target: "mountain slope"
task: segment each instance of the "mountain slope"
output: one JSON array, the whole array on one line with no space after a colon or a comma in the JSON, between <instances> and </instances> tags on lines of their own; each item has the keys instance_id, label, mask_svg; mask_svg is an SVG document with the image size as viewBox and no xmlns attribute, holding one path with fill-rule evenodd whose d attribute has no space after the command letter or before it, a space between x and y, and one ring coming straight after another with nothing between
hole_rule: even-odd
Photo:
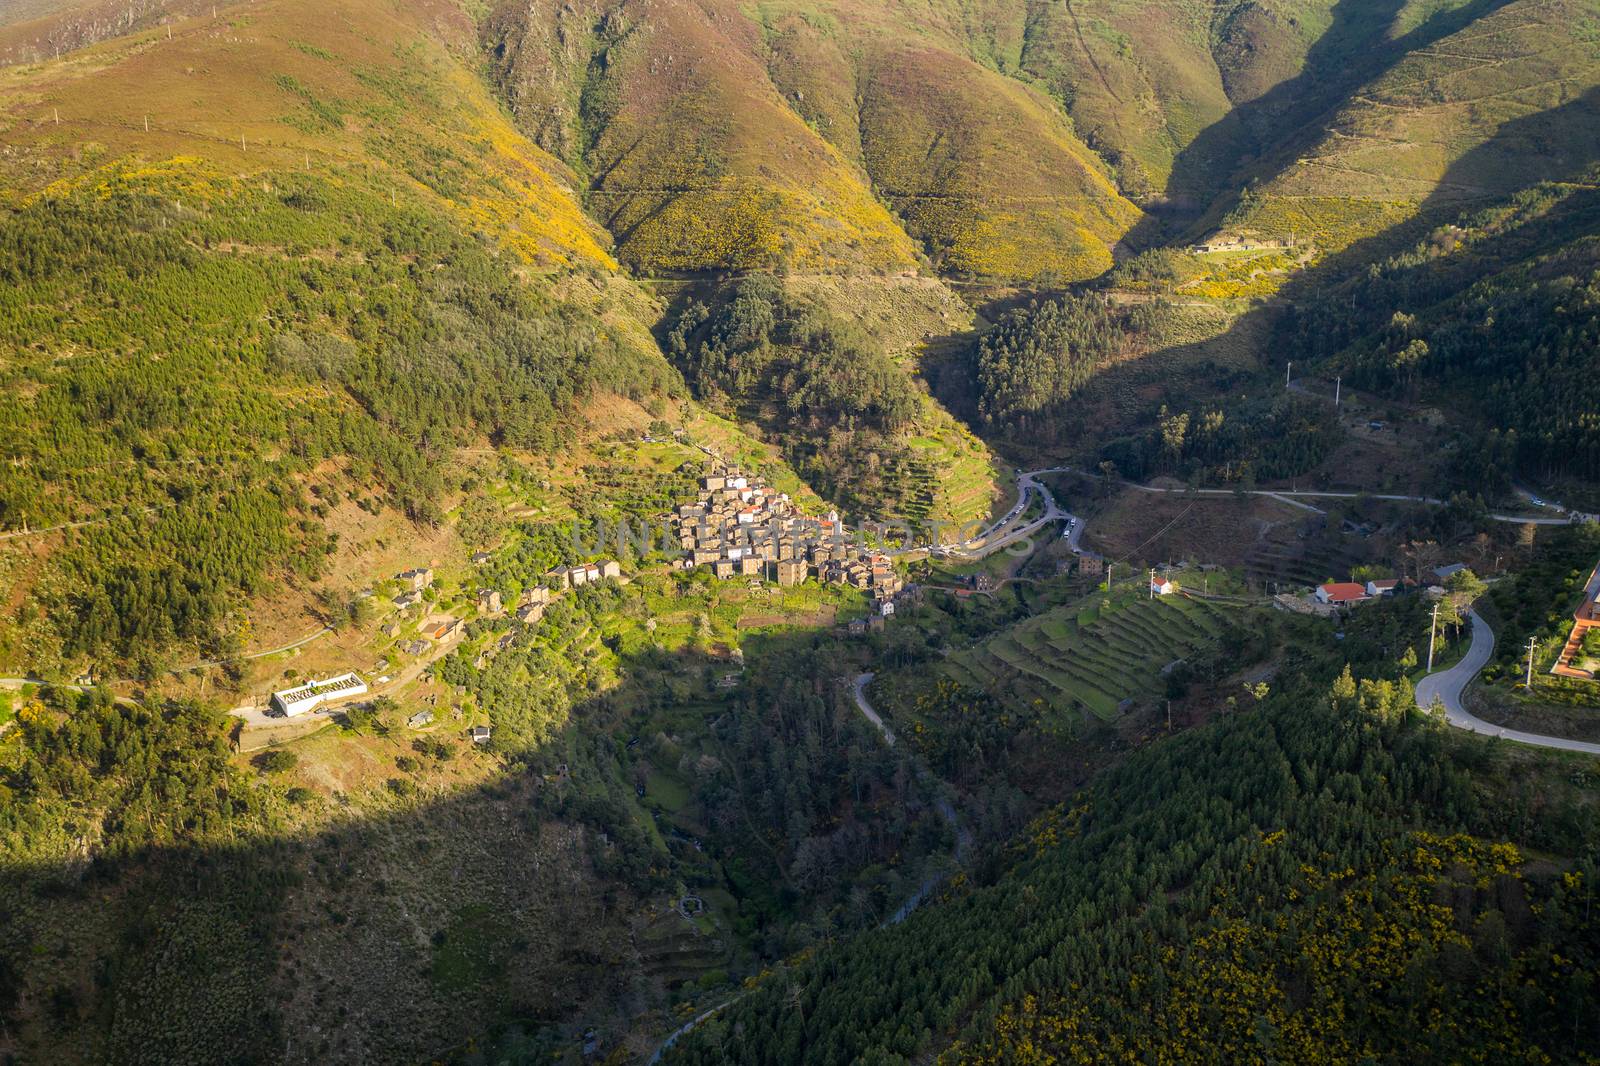
<instances>
[{"instance_id":1,"label":"mountain slope","mask_svg":"<svg viewBox=\"0 0 1600 1066\"><path fill-rule=\"evenodd\" d=\"M586 200L617 237L623 258L645 270L788 268L801 271L910 270L916 268L916 243L942 269L1002 278L1028 278L1047 271L1075 279L1094 276L1110 264L1109 250L1138 214L1115 190L1104 166L1074 135L1050 100L980 64L933 19L869 5L762 5L753 19L739 4L611 0L583 5L503 5L487 20L486 39L514 113L540 141L590 177Z\"/></svg>"},{"instance_id":2,"label":"mountain slope","mask_svg":"<svg viewBox=\"0 0 1600 1066\"><path fill-rule=\"evenodd\" d=\"M1314 292L1296 284L1296 312L1284 323L1283 338L1361 387L1376 389L1402 400L1424 400L1459 414L1463 439L1452 458L1461 482L1477 491L1508 491L1517 478L1594 480L1600 473L1600 455L1592 416L1600 401L1594 390L1593 357L1600 330L1600 182L1600 169L1594 168L1568 182L1544 182L1488 207L1451 217L1393 254L1345 273L1327 272Z\"/></svg>"},{"instance_id":3,"label":"mountain slope","mask_svg":"<svg viewBox=\"0 0 1600 1066\"><path fill-rule=\"evenodd\" d=\"M764 4L760 9L768 37L773 81L813 127L858 161L877 191L943 270L983 277L1090 277L1110 266L1109 248L1138 218L1136 209L1118 193L1103 162L1079 139L1054 100L1026 82L1010 77L1022 39L1021 8L1004 2L980 5L939 5L929 12L896 4Z\"/></svg>"},{"instance_id":4,"label":"mountain slope","mask_svg":"<svg viewBox=\"0 0 1600 1066\"><path fill-rule=\"evenodd\" d=\"M1033 10L1020 65L1059 97L1086 138L1118 165L1123 185L1181 212L1191 212L1244 179L1297 128L1343 102L1346 93L1404 49L1390 43L1421 21L1450 19L1457 4L1444 5L1386 0L1230 0L1209 4L1173 2L1154 6L1092 0L1078 0Z\"/></svg>"},{"instance_id":5,"label":"mountain slope","mask_svg":"<svg viewBox=\"0 0 1600 1066\"><path fill-rule=\"evenodd\" d=\"M115 159L195 156L238 172L354 166L398 193L410 192L451 210L467 228L491 229L535 265L610 264L605 235L584 217L565 185L565 169L517 135L470 69L471 23L448 3L380 10L358 0L313 5L295 0L268 0L187 18L79 51L57 63L0 70L0 107L10 148L0 166L8 194L14 196Z\"/></svg>"},{"instance_id":6,"label":"mountain slope","mask_svg":"<svg viewBox=\"0 0 1600 1066\"><path fill-rule=\"evenodd\" d=\"M1466 5L1453 20L1473 19L1452 32L1435 35L1427 22L1394 40L1397 56L1390 68L1361 86L1302 143L1292 140L1280 146L1259 187L1246 196L1224 228L1280 238L1291 233L1310 238L1321 251L1335 251L1424 211L1454 211L1473 201L1488 203L1540 180L1573 175L1600 155L1600 114L1596 113L1594 90L1600 86L1600 8L1590 0L1517 0L1501 5Z\"/></svg>"},{"instance_id":7,"label":"mountain slope","mask_svg":"<svg viewBox=\"0 0 1600 1066\"><path fill-rule=\"evenodd\" d=\"M463 59L475 55L471 24L453 8L268 0L121 37L40 66L0 69L0 120L7 130L0 180L9 209L1 216L0 425L7 426L0 517L9 532L87 520L94 524L44 541L46 559L7 567L6 601L17 611L1 642L19 667L54 672L66 660L158 671L174 640L209 647L240 628L242 596L281 582L312 586L335 545L322 522L331 502L358 497L373 511L392 503L419 522L437 521L451 485L455 449L484 440L525 452L554 452L589 432L578 408L599 395L664 396L683 388L641 322L646 300L611 280L607 234L585 216L563 182L564 168L517 133Z\"/></svg>"},{"instance_id":8,"label":"mountain slope","mask_svg":"<svg viewBox=\"0 0 1600 1066\"><path fill-rule=\"evenodd\" d=\"M1559 761L1519 765L1511 774L1544 774L1538 799L1510 785L1474 745L1417 719L1409 685L1351 679L1348 671L1328 695L1279 675L1291 694L1140 751L1070 802L1039 819L992 868L955 881L944 898L895 925L821 950L774 975L674 1045L666 1063L814 1064L856 1062L1027 1063L1115 1060L1254 1062L1399 1061L1417 1054L1448 1061L1581 1061L1597 1051L1592 1027L1584 1025L1600 945L1584 902L1593 864L1577 856L1595 823L1590 789L1566 786Z\"/></svg>"},{"instance_id":9,"label":"mountain slope","mask_svg":"<svg viewBox=\"0 0 1600 1066\"><path fill-rule=\"evenodd\" d=\"M758 58L759 34L733 3L705 5L670 0L657 4L589 4L582 16L593 28L573 42L564 28L580 18L549 1L498 12L488 23L510 101L524 125L590 175L586 201L617 238L622 257L645 271L771 268L909 270L916 266L912 245L842 157L785 105L767 80Z\"/></svg>"}]
</instances>

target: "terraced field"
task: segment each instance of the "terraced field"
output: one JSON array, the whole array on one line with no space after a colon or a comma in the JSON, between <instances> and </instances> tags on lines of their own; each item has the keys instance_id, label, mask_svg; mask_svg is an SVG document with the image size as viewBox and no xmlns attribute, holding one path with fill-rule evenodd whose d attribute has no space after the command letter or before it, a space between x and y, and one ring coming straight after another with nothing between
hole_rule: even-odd
<instances>
[{"instance_id":1,"label":"terraced field","mask_svg":"<svg viewBox=\"0 0 1600 1066\"><path fill-rule=\"evenodd\" d=\"M1329 580L1346 580L1353 568L1370 561L1370 553L1363 550L1362 542L1353 539L1349 543L1303 542L1290 539L1269 537L1259 542L1252 550L1246 560L1246 571L1264 584L1273 583L1282 586L1313 586Z\"/></svg>"},{"instance_id":2,"label":"terraced field","mask_svg":"<svg viewBox=\"0 0 1600 1066\"><path fill-rule=\"evenodd\" d=\"M996 494L996 483L1004 478L1000 465L980 443L942 411L935 411L928 432L909 440L914 458L910 471L916 486L906 509L906 517L916 521L970 522L982 520L991 514Z\"/></svg>"},{"instance_id":3,"label":"terraced field","mask_svg":"<svg viewBox=\"0 0 1600 1066\"><path fill-rule=\"evenodd\" d=\"M955 681L1024 703L1040 700L1059 711L1083 710L1105 721L1116 719L1128 701L1154 697L1164 690L1164 668L1211 644L1231 623L1234 609L1180 596L1146 599L1126 591L1113 597L1110 605L1072 604L1057 608L1002 632L977 647L952 654L940 668Z\"/></svg>"},{"instance_id":4,"label":"terraced field","mask_svg":"<svg viewBox=\"0 0 1600 1066\"><path fill-rule=\"evenodd\" d=\"M702 916L698 921L690 921L668 906L651 915L639 918L634 927L634 944L644 971L675 986L698 979L709 971L728 965L728 944L709 915Z\"/></svg>"}]
</instances>

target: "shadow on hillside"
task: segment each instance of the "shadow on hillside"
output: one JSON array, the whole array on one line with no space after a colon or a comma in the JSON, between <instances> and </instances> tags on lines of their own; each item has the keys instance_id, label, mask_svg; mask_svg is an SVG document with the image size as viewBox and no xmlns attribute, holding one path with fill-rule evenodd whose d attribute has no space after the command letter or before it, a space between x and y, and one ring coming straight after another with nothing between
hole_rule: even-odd
<instances>
[{"instance_id":1,"label":"shadow on hillside","mask_svg":"<svg viewBox=\"0 0 1600 1066\"><path fill-rule=\"evenodd\" d=\"M512 755L509 772L463 791L400 792L362 812L336 793L319 829L306 835L262 836L258 796L218 796L215 817L185 828L220 842L206 847L159 846L121 857L90 856L94 830L62 811L49 812L80 837L72 863L0 870L0 1051L31 1060L234 1062L422 1061L448 1055L504 1022L559 1025L574 1042L586 1023L600 1024L613 1047L626 1020L666 1003L663 989L732 967L743 939L785 953L793 947L768 925L805 902L787 871L795 831L850 841L843 871L913 853L908 834L943 825L929 798L907 784L906 752L885 748L832 675L783 668L789 662L849 662L832 629L747 636L751 664L737 688L723 691L713 681L738 672L725 654L645 652L623 658L624 685L576 706L559 735L538 748ZM771 733L770 754L814 735L816 772L837 771L839 796L827 793L828 825L795 808L797 783L784 795L751 794L768 769L726 758L763 728ZM422 763L425 773L389 765L377 777L425 782L480 754L459 743L450 761L439 763L414 741L460 729L443 721L429 734L398 727L390 754ZM708 937L676 926L670 906L684 890L738 901ZM20 806L36 782L9 772L0 776L0 793L22 813L4 831L35 837L46 830ZM682 812L636 795L651 768L685 780ZM177 796L189 785L180 767L138 767L152 790ZM664 709L715 739L645 729ZM898 881L885 874L884 912L898 904ZM770 720L805 705L804 726ZM669 680L703 694L674 702ZM108 746L99 772L113 774L120 765ZM770 811L788 812L784 825L764 822ZM865 652L884 638L850 643ZM372 758L352 745L348 760Z\"/></svg>"},{"instance_id":2,"label":"shadow on hillside","mask_svg":"<svg viewBox=\"0 0 1600 1066\"><path fill-rule=\"evenodd\" d=\"M1145 432L1162 406L1189 409L1200 398L1223 399L1280 387L1285 362L1294 360L1298 375L1309 370L1309 360L1328 357L1362 336L1383 328L1397 307L1364 307L1357 296L1370 266L1417 244L1443 223L1507 198L1544 180L1576 179L1600 162L1600 88L1568 103L1503 124L1493 137L1457 160L1411 219L1355 243L1289 279L1277 295L1244 312L1219 336L1158 349L1099 371L1068 403L1080 423L1072 437L1047 444L1033 442L1024 459L1016 445L973 422L973 428L1009 457L1025 462L1088 457L1108 444L1108 433ZM1560 211L1526 217L1491 241L1456 249L1392 268L1413 278L1401 287L1415 307L1471 285L1495 264L1508 265L1551 250L1588 233L1600 233L1600 190L1586 186L1571 190ZM1507 176L1498 196L1462 201L1459 188L1479 185L1484 171L1499 169L1504 158L1539 153L1526 170ZM1559 150L1561 174L1536 175L1532 168L1551 156L1552 146ZM1349 296L1341 314L1332 314L1331 292ZM1415 487L1420 472L1395 487ZM1316 317L1305 312L1319 305L1329 309Z\"/></svg>"},{"instance_id":3,"label":"shadow on hillside","mask_svg":"<svg viewBox=\"0 0 1600 1066\"><path fill-rule=\"evenodd\" d=\"M1573 178L1600 159L1600 90L1592 90L1577 100L1502 124L1486 142L1455 160L1412 218L1329 255L1288 281L1276 296L1246 311L1219 336L1176 344L1106 368L1095 375L1068 404L1084 416L1070 440L1017 442L998 436L976 419L975 385L958 365L936 382L937 393L990 445L1014 460L1027 463L1086 456L1105 445L1105 433L1148 428L1161 406L1187 407L1198 397L1236 396L1255 378L1255 388L1270 387L1286 363L1332 352L1330 336L1304 337L1296 310L1321 298L1332 287L1351 284L1371 265L1417 242L1443 222L1549 178ZM1343 0L1335 9L1336 24L1314 47L1303 75L1281 85L1212 126L1181 153L1169 189L1200 181L1246 124L1263 144L1289 135L1309 122L1335 93L1326 86L1314 87L1320 68L1363 41L1370 44L1400 6L1393 0ZM1501 7L1509 0L1476 0L1464 8L1439 14L1394 43L1374 45L1327 84L1346 89L1391 67L1406 52L1428 44ZM1507 252L1545 247L1551 238L1533 221L1495 239ZM1409 268L1420 276L1452 268L1465 272L1481 266L1481 251L1472 258L1459 254L1424 261ZM1384 325L1378 321L1357 321L1352 307L1351 323L1337 334L1342 343ZM1152 216L1141 223L1145 245L1162 238L1163 220ZM1462 188L1494 188L1494 195L1475 201L1462 199ZM1237 202L1237 189L1206 217L1218 219ZM1545 176L1535 169L1557 159L1564 172ZM1594 191L1577 191L1574 201L1595 198ZM1311 101L1292 102L1304 91Z\"/></svg>"},{"instance_id":4,"label":"shadow on hillside","mask_svg":"<svg viewBox=\"0 0 1600 1066\"><path fill-rule=\"evenodd\" d=\"M1541 183L1581 180L1600 160L1600 91L1600 87L1564 104L1502 124L1490 138L1462 155L1448 168L1432 193L1420 203L1413 217L1389 229L1359 241L1290 279L1280 291L1279 298L1292 309L1326 294L1330 287L1358 282L1371 265L1410 248L1440 226L1491 205L1503 203ZM1581 221L1575 229L1566 223L1574 214L1581 220L1600 199L1600 193L1591 185L1572 190L1560 211L1523 218L1489 242L1454 248L1433 258L1419 258L1397 268L1419 279L1406 290L1420 300L1433 292L1426 280L1449 277L1462 288L1480 279L1489 267L1508 264L1553 250L1584 232ZM1358 321L1354 303L1340 338L1347 341L1386 324L1388 315L1399 308L1382 309L1374 320ZM1461 188L1484 188L1487 180L1494 180L1493 191L1479 198L1463 198ZM1557 173L1539 172L1553 163L1561 168ZM1317 338L1326 352L1330 338Z\"/></svg>"},{"instance_id":5,"label":"shadow on hillside","mask_svg":"<svg viewBox=\"0 0 1600 1066\"><path fill-rule=\"evenodd\" d=\"M1439 12L1402 37L1389 42L1383 35L1405 5L1404 0L1339 0L1331 10L1332 24L1309 49L1301 74L1278 84L1259 97L1239 105L1203 131L1177 154L1165 193L1171 203L1200 201L1206 205L1198 211L1154 212L1145 216L1123 240L1134 248L1147 248L1176 238L1201 221L1214 226L1236 206L1247 181L1269 181L1289 165L1320 130L1305 127L1330 115L1353 89L1385 73L1411 51L1427 47L1510 2L1506 0L1474 0L1457 9Z\"/></svg>"}]
</instances>

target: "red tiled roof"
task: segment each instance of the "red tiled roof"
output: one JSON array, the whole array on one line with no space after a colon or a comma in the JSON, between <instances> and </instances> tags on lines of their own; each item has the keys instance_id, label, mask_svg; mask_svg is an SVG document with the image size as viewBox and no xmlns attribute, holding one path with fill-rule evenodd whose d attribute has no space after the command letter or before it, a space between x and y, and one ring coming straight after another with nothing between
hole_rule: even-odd
<instances>
[{"instance_id":1,"label":"red tiled roof","mask_svg":"<svg viewBox=\"0 0 1600 1066\"><path fill-rule=\"evenodd\" d=\"M1320 587L1330 601L1344 601L1367 598L1364 585L1351 582L1325 584Z\"/></svg>"}]
</instances>

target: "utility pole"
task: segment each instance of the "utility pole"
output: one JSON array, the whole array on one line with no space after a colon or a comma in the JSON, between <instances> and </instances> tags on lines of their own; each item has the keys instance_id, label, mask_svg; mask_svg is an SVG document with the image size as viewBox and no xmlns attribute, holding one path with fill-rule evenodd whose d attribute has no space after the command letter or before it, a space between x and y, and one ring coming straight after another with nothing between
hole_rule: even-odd
<instances>
[{"instance_id":1,"label":"utility pole","mask_svg":"<svg viewBox=\"0 0 1600 1066\"><path fill-rule=\"evenodd\" d=\"M1106 573L1106 591L1109 592L1112 584L1112 574L1114 567L1114 563L1108 561Z\"/></svg>"},{"instance_id":2,"label":"utility pole","mask_svg":"<svg viewBox=\"0 0 1600 1066\"><path fill-rule=\"evenodd\" d=\"M1149 599L1153 601L1155 593L1155 577L1156 571L1154 567L1151 567L1149 573L1150 582L1149 589Z\"/></svg>"},{"instance_id":3,"label":"utility pole","mask_svg":"<svg viewBox=\"0 0 1600 1066\"><path fill-rule=\"evenodd\" d=\"M1432 673L1433 669L1435 641L1439 608L1439 604L1435 603L1432 614L1432 623L1430 629L1430 639L1428 651L1427 672Z\"/></svg>"},{"instance_id":4,"label":"utility pole","mask_svg":"<svg viewBox=\"0 0 1600 1066\"><path fill-rule=\"evenodd\" d=\"M1336 409L1339 408L1341 402L1342 382L1342 376L1338 376L1336 379L1336 384L1335 405Z\"/></svg>"},{"instance_id":5,"label":"utility pole","mask_svg":"<svg viewBox=\"0 0 1600 1066\"><path fill-rule=\"evenodd\" d=\"M1286 364L1285 385L1286 389L1290 388L1292 384L1292 360Z\"/></svg>"},{"instance_id":6,"label":"utility pole","mask_svg":"<svg viewBox=\"0 0 1600 1066\"><path fill-rule=\"evenodd\" d=\"M1531 690L1534 654L1536 646L1536 637L1530 636L1529 640L1528 649L1527 672L1525 686L1527 689Z\"/></svg>"}]
</instances>

